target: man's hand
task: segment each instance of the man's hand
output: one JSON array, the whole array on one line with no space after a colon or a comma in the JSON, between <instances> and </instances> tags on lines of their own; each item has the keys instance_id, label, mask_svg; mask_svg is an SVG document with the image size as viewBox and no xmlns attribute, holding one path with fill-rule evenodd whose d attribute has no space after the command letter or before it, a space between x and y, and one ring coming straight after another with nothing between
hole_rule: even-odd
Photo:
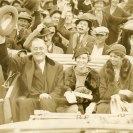
<instances>
[{"instance_id":1,"label":"man's hand","mask_svg":"<svg viewBox=\"0 0 133 133\"><path fill-rule=\"evenodd\" d=\"M0 34L0 44L6 43L5 42L5 36L1 36Z\"/></svg>"},{"instance_id":2,"label":"man's hand","mask_svg":"<svg viewBox=\"0 0 133 133\"><path fill-rule=\"evenodd\" d=\"M40 23L35 30L39 32L44 28L45 28L45 25L42 23Z\"/></svg>"},{"instance_id":3,"label":"man's hand","mask_svg":"<svg viewBox=\"0 0 133 133\"><path fill-rule=\"evenodd\" d=\"M70 103L77 103L76 98L76 97L73 92L69 91L68 91L66 92L65 92L64 96L65 96L69 104Z\"/></svg>"},{"instance_id":4,"label":"man's hand","mask_svg":"<svg viewBox=\"0 0 133 133\"><path fill-rule=\"evenodd\" d=\"M47 98L47 99L50 98L52 97L50 95L46 93L42 93L42 95L41 93L39 97L40 99Z\"/></svg>"}]
</instances>

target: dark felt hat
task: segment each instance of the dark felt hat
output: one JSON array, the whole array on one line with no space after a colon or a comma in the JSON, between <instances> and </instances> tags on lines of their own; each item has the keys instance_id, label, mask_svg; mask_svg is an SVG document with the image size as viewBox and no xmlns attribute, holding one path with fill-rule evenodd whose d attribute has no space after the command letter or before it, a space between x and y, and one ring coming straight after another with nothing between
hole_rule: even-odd
<instances>
[{"instance_id":1,"label":"dark felt hat","mask_svg":"<svg viewBox=\"0 0 133 133\"><path fill-rule=\"evenodd\" d=\"M75 58L75 59L79 56L83 54L88 54L89 55L90 54L88 50L86 49L88 48L83 47L78 49L74 52L73 59Z\"/></svg>"},{"instance_id":2,"label":"dark felt hat","mask_svg":"<svg viewBox=\"0 0 133 133\"><path fill-rule=\"evenodd\" d=\"M106 52L108 54L110 54L112 52L116 52L120 53L124 55L126 55L126 49L123 45L119 44L115 44L109 48Z\"/></svg>"},{"instance_id":3,"label":"dark felt hat","mask_svg":"<svg viewBox=\"0 0 133 133\"><path fill-rule=\"evenodd\" d=\"M83 14L83 15L78 17L78 18L75 22L76 26L80 21L87 21L89 25L90 28L92 26L92 22L90 18L85 14Z\"/></svg>"}]
</instances>

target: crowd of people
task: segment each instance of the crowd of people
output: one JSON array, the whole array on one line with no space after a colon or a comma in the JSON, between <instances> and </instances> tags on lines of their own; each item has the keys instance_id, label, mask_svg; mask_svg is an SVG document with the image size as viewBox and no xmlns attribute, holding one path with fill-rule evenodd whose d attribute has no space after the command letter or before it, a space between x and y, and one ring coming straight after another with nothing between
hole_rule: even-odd
<instances>
[{"instance_id":1,"label":"crowd of people","mask_svg":"<svg viewBox=\"0 0 133 133\"><path fill-rule=\"evenodd\" d=\"M11 34L4 36L0 34L0 63L3 69L5 81L9 75L9 70L16 73L19 72L22 85L20 89L23 93L23 96L19 97L16 102L17 104L17 111L19 115L19 121L28 120L30 115L34 112L35 109L40 109L52 112L69 112L94 113L111 113L110 102L117 95L121 100L120 104L122 109L121 111L127 112L128 110L124 103L133 103L133 83L132 79L133 75L133 66L125 56L133 54L133 0L9 0L1 0L0 5L1 8L8 5L14 6L18 12L18 20ZM51 59L47 55L47 53L62 54L73 54L73 58L77 64L65 70L64 71L62 65ZM102 68L99 72L87 66L90 60L90 56L95 57L101 56L102 55L109 55L109 59ZM84 93L92 96L91 99L76 97L76 92ZM16 56L12 58L11 54L13 50L18 51Z\"/></svg>"}]
</instances>

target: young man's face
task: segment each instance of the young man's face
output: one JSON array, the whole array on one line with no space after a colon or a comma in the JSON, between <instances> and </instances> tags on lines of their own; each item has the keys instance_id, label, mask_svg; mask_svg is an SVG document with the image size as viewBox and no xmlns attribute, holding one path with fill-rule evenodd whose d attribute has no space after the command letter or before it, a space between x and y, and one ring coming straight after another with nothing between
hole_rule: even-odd
<instances>
[{"instance_id":1,"label":"young man's face","mask_svg":"<svg viewBox=\"0 0 133 133\"><path fill-rule=\"evenodd\" d=\"M47 48L44 41L41 39L34 39L32 42L31 48L31 52L35 61L35 62L40 63L45 60L45 56L47 52Z\"/></svg>"},{"instance_id":2,"label":"young man's face","mask_svg":"<svg viewBox=\"0 0 133 133\"><path fill-rule=\"evenodd\" d=\"M19 30L22 29L28 29L30 25L30 23L27 19L19 18L18 21L18 26Z\"/></svg>"},{"instance_id":3,"label":"young man's face","mask_svg":"<svg viewBox=\"0 0 133 133\"><path fill-rule=\"evenodd\" d=\"M107 39L108 35L106 33L105 35L101 34L97 34L95 35L96 39L96 43L99 44L103 44L101 43L105 44L105 40Z\"/></svg>"},{"instance_id":4,"label":"young man's face","mask_svg":"<svg viewBox=\"0 0 133 133\"><path fill-rule=\"evenodd\" d=\"M77 67L81 68L86 67L89 59L88 54L83 54L79 56L76 58Z\"/></svg>"},{"instance_id":5,"label":"young man's face","mask_svg":"<svg viewBox=\"0 0 133 133\"><path fill-rule=\"evenodd\" d=\"M84 20L83 20L79 21L79 22L76 27L77 27L77 31L81 34L84 34L88 32L89 30L88 22Z\"/></svg>"},{"instance_id":6,"label":"young man's face","mask_svg":"<svg viewBox=\"0 0 133 133\"><path fill-rule=\"evenodd\" d=\"M104 2L103 1L99 1L94 4L94 8L99 11L102 11L104 6Z\"/></svg>"},{"instance_id":7,"label":"young man's face","mask_svg":"<svg viewBox=\"0 0 133 133\"><path fill-rule=\"evenodd\" d=\"M54 13L51 17L52 20L54 25L56 25L54 26L58 25L61 15L60 13Z\"/></svg>"}]
</instances>

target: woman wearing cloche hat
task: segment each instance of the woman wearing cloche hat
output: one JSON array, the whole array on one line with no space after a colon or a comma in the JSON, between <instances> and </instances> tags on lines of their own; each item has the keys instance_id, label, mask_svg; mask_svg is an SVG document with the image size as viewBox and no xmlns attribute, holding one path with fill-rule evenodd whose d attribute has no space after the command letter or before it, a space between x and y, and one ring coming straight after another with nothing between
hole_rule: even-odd
<instances>
[{"instance_id":1,"label":"woman wearing cloche hat","mask_svg":"<svg viewBox=\"0 0 133 133\"><path fill-rule=\"evenodd\" d=\"M99 74L94 70L88 67L88 63L90 60L88 49L87 51L86 48L81 48L77 50L76 50L73 57L75 59L76 63L77 64L65 70L64 75L64 87L63 87L65 91L64 95L66 99L66 104L63 104L62 110L61 111L59 107L58 110L58 111L67 112L73 112L77 113L79 111L82 113L84 113L84 111L90 111L90 110L93 105L93 108L95 104L99 99L99 95L98 91L99 83ZM88 100L88 99L83 98L75 96L75 92L80 92L85 94L89 94L93 96L93 98ZM93 112L92 110L91 114ZM92 106L89 106L90 105Z\"/></svg>"},{"instance_id":2,"label":"woman wearing cloche hat","mask_svg":"<svg viewBox=\"0 0 133 133\"><path fill-rule=\"evenodd\" d=\"M112 96L119 93L120 90L124 90L126 89L131 91L132 93L133 91L133 81L132 83L133 75L133 67L129 60L125 57L126 53L126 50L124 46L120 44L115 44L107 51L107 55L108 53L110 57L109 59L105 64L101 70L100 73L100 88L99 86L100 99L99 103L97 105L97 113L102 113L107 114L111 113L110 104L111 96Z\"/></svg>"}]
</instances>

